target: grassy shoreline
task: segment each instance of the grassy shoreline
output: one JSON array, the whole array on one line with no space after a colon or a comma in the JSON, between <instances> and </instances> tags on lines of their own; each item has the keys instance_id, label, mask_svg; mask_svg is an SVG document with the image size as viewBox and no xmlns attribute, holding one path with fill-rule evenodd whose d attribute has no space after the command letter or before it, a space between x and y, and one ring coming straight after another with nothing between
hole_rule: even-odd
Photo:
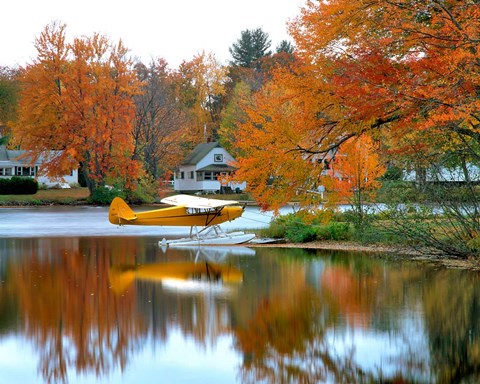
<instances>
[{"instance_id":1,"label":"grassy shoreline","mask_svg":"<svg viewBox=\"0 0 480 384\"><path fill-rule=\"evenodd\" d=\"M35 195L0 195L0 207L15 206L33 206L52 205L56 204L61 205L74 205L87 204L87 200L90 195L88 188L71 188L67 189L51 189L39 190Z\"/></svg>"}]
</instances>

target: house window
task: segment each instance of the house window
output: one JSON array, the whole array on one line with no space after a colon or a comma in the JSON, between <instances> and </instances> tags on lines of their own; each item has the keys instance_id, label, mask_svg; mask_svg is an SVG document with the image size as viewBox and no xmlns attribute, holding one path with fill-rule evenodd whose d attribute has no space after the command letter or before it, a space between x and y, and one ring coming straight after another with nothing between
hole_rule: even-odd
<instances>
[{"instance_id":1,"label":"house window","mask_svg":"<svg viewBox=\"0 0 480 384\"><path fill-rule=\"evenodd\" d=\"M214 162L223 162L223 154L214 154Z\"/></svg>"},{"instance_id":2,"label":"house window","mask_svg":"<svg viewBox=\"0 0 480 384\"><path fill-rule=\"evenodd\" d=\"M196 180L199 181L203 181L204 179L204 177L203 172L196 172Z\"/></svg>"},{"instance_id":3,"label":"house window","mask_svg":"<svg viewBox=\"0 0 480 384\"><path fill-rule=\"evenodd\" d=\"M213 180L213 173L211 172L204 172L204 180Z\"/></svg>"},{"instance_id":4,"label":"house window","mask_svg":"<svg viewBox=\"0 0 480 384\"><path fill-rule=\"evenodd\" d=\"M15 167L15 175L18 176L34 176L35 174L35 168L33 167Z\"/></svg>"},{"instance_id":5,"label":"house window","mask_svg":"<svg viewBox=\"0 0 480 384\"><path fill-rule=\"evenodd\" d=\"M182 171L177 171L176 178L179 179L184 179L184 172Z\"/></svg>"},{"instance_id":6,"label":"house window","mask_svg":"<svg viewBox=\"0 0 480 384\"><path fill-rule=\"evenodd\" d=\"M12 168L0 168L0 176L11 176L13 175Z\"/></svg>"},{"instance_id":7,"label":"house window","mask_svg":"<svg viewBox=\"0 0 480 384\"><path fill-rule=\"evenodd\" d=\"M194 171L190 171L189 174L189 179L194 179Z\"/></svg>"}]
</instances>

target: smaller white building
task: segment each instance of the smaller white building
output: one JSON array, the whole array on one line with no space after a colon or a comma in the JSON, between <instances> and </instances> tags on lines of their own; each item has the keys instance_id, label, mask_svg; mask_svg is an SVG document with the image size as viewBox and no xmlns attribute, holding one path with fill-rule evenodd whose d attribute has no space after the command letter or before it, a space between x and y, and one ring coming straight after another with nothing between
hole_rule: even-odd
<instances>
[{"instance_id":1,"label":"smaller white building","mask_svg":"<svg viewBox=\"0 0 480 384\"><path fill-rule=\"evenodd\" d=\"M50 187L61 184L58 180L52 180L41 173L43 164L41 159L38 159L32 166L27 160L21 158L25 153L25 151L19 150L9 150L4 146L0 146L0 178L9 178L13 176L26 177L31 177L37 180L40 185L43 184ZM78 170L73 170L71 174L62 176L64 183L71 184L78 184Z\"/></svg>"},{"instance_id":2,"label":"smaller white building","mask_svg":"<svg viewBox=\"0 0 480 384\"><path fill-rule=\"evenodd\" d=\"M219 179L233 172L237 169L231 165L235 160L218 142L211 142L209 143L203 143L196 146L190 155L184 160L175 173L174 178L174 190L178 192L201 193L215 193L222 190L225 192L243 191L246 187L246 183L234 183L222 184Z\"/></svg>"}]
</instances>

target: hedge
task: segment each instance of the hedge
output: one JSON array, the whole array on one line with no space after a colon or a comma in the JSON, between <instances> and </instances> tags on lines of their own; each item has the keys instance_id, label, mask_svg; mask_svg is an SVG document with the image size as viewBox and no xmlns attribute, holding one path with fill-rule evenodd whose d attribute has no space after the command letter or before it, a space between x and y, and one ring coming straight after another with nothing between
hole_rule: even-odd
<instances>
[{"instance_id":1,"label":"hedge","mask_svg":"<svg viewBox=\"0 0 480 384\"><path fill-rule=\"evenodd\" d=\"M8 178L0 178L0 195L23 195L36 194L38 190L38 182L32 178L26 177L14 177Z\"/></svg>"}]
</instances>

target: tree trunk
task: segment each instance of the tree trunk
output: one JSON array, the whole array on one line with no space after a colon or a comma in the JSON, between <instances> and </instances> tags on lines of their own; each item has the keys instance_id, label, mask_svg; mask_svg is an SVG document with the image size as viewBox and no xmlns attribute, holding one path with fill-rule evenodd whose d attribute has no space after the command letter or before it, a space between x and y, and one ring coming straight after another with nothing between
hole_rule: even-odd
<instances>
[{"instance_id":1,"label":"tree trunk","mask_svg":"<svg viewBox=\"0 0 480 384\"><path fill-rule=\"evenodd\" d=\"M426 178L427 171L426 173L426 168L420 166L415 168L415 173L416 173L415 177L415 181L418 189L423 192L425 191L427 181Z\"/></svg>"},{"instance_id":2,"label":"tree trunk","mask_svg":"<svg viewBox=\"0 0 480 384\"><path fill-rule=\"evenodd\" d=\"M92 180L89 176L89 171L85 168L84 163L80 163L80 166L78 172L79 176L79 184L84 187L88 188L91 196L96 187L96 182Z\"/></svg>"}]
</instances>

